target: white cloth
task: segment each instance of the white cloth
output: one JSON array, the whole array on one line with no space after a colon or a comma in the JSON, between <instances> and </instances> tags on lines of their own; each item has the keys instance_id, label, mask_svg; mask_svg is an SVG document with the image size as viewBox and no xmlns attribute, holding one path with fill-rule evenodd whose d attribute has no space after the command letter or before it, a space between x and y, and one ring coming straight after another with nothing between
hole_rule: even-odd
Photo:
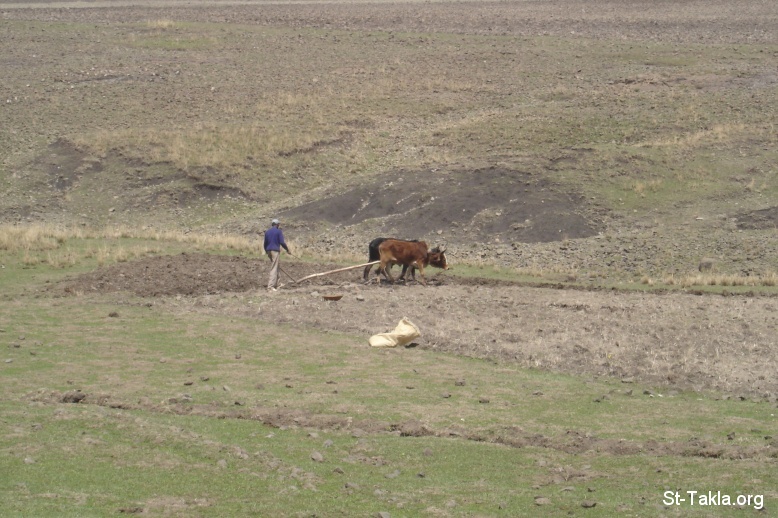
<instances>
[{"instance_id":1,"label":"white cloth","mask_svg":"<svg viewBox=\"0 0 778 518\"><path fill-rule=\"evenodd\" d=\"M405 346L420 336L420 331L411 321L404 317L392 332L386 333L381 333L370 337L369 344L373 347L388 347Z\"/></svg>"}]
</instances>

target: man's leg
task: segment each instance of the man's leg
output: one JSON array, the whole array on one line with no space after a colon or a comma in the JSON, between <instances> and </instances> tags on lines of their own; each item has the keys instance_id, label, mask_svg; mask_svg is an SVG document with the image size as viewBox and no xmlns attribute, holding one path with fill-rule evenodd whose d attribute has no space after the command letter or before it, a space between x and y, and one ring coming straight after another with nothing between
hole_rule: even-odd
<instances>
[{"instance_id":1,"label":"man's leg","mask_svg":"<svg viewBox=\"0 0 778 518\"><path fill-rule=\"evenodd\" d=\"M279 262L280 252L276 251L269 251L268 254L271 260L271 265L268 282L267 289L276 289L278 282L278 278Z\"/></svg>"}]
</instances>

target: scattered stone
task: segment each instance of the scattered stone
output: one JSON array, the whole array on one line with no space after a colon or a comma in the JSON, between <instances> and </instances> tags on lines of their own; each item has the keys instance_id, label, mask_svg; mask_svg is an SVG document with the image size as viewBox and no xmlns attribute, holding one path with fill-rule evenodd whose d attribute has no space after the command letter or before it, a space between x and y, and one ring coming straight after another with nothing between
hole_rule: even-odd
<instances>
[{"instance_id":1,"label":"scattered stone","mask_svg":"<svg viewBox=\"0 0 778 518\"><path fill-rule=\"evenodd\" d=\"M361 488L360 487L357 483L350 482L348 482L343 486L347 489L353 489L357 490Z\"/></svg>"},{"instance_id":2,"label":"scattered stone","mask_svg":"<svg viewBox=\"0 0 778 518\"><path fill-rule=\"evenodd\" d=\"M539 497L539 496L534 498L534 504L538 506L542 506L551 504L551 502L548 498L544 497Z\"/></svg>"},{"instance_id":3,"label":"scattered stone","mask_svg":"<svg viewBox=\"0 0 778 518\"><path fill-rule=\"evenodd\" d=\"M188 381L184 382L185 387L186 386L190 386L193 385L193 382L191 381Z\"/></svg>"},{"instance_id":4,"label":"scattered stone","mask_svg":"<svg viewBox=\"0 0 778 518\"><path fill-rule=\"evenodd\" d=\"M322 462L325 460L324 459L323 455L319 452L316 451L311 454L311 459L316 462Z\"/></svg>"},{"instance_id":5,"label":"scattered stone","mask_svg":"<svg viewBox=\"0 0 778 518\"><path fill-rule=\"evenodd\" d=\"M222 469L226 469L228 466L228 464L226 460L225 459L221 459L217 462L217 466Z\"/></svg>"},{"instance_id":6,"label":"scattered stone","mask_svg":"<svg viewBox=\"0 0 778 518\"><path fill-rule=\"evenodd\" d=\"M332 440L328 439L323 444L324 447L327 448L331 447L334 444Z\"/></svg>"},{"instance_id":7,"label":"scattered stone","mask_svg":"<svg viewBox=\"0 0 778 518\"><path fill-rule=\"evenodd\" d=\"M337 467L333 469L333 473L340 474L342 474L341 475L345 473L343 469L339 467Z\"/></svg>"},{"instance_id":8,"label":"scattered stone","mask_svg":"<svg viewBox=\"0 0 778 518\"><path fill-rule=\"evenodd\" d=\"M361 302L365 301L365 297L362 295L357 295L356 298L356 300Z\"/></svg>"},{"instance_id":9,"label":"scattered stone","mask_svg":"<svg viewBox=\"0 0 778 518\"><path fill-rule=\"evenodd\" d=\"M466 385L466 381L464 379L460 379L460 380L455 381L455 386L464 386Z\"/></svg>"},{"instance_id":10,"label":"scattered stone","mask_svg":"<svg viewBox=\"0 0 778 518\"><path fill-rule=\"evenodd\" d=\"M542 396L545 394L541 391L536 391L531 394L534 396Z\"/></svg>"},{"instance_id":11,"label":"scattered stone","mask_svg":"<svg viewBox=\"0 0 778 518\"><path fill-rule=\"evenodd\" d=\"M422 453L425 456L432 456L433 454L432 450L429 448L425 448Z\"/></svg>"},{"instance_id":12,"label":"scattered stone","mask_svg":"<svg viewBox=\"0 0 778 518\"><path fill-rule=\"evenodd\" d=\"M386 512L379 512L377 515L378 518L389 518L391 517L390 513Z\"/></svg>"},{"instance_id":13,"label":"scattered stone","mask_svg":"<svg viewBox=\"0 0 778 518\"><path fill-rule=\"evenodd\" d=\"M119 313L115 311L113 311L108 314L109 317L114 318L119 317Z\"/></svg>"},{"instance_id":14,"label":"scattered stone","mask_svg":"<svg viewBox=\"0 0 778 518\"><path fill-rule=\"evenodd\" d=\"M30 457L25 457L24 462L24 463L30 465L28 464L33 464L36 462L35 459L34 459Z\"/></svg>"},{"instance_id":15,"label":"scattered stone","mask_svg":"<svg viewBox=\"0 0 778 518\"><path fill-rule=\"evenodd\" d=\"M389 479L393 479L398 477L401 473L399 470L394 470L394 471L385 475L385 478Z\"/></svg>"},{"instance_id":16,"label":"scattered stone","mask_svg":"<svg viewBox=\"0 0 778 518\"><path fill-rule=\"evenodd\" d=\"M440 397L445 398L450 398L451 396L451 394L447 392L440 395L442 396Z\"/></svg>"},{"instance_id":17,"label":"scattered stone","mask_svg":"<svg viewBox=\"0 0 778 518\"><path fill-rule=\"evenodd\" d=\"M139 514L144 512L144 508L140 507L131 507L129 508L121 508L120 507L119 512L123 514Z\"/></svg>"},{"instance_id":18,"label":"scattered stone","mask_svg":"<svg viewBox=\"0 0 778 518\"><path fill-rule=\"evenodd\" d=\"M596 502L588 500L586 500L582 502L581 505L583 508L593 508L596 506Z\"/></svg>"},{"instance_id":19,"label":"scattered stone","mask_svg":"<svg viewBox=\"0 0 778 518\"><path fill-rule=\"evenodd\" d=\"M490 399L485 397L481 397L480 399L479 397L479 403L483 404L487 404L490 403Z\"/></svg>"},{"instance_id":20,"label":"scattered stone","mask_svg":"<svg viewBox=\"0 0 778 518\"><path fill-rule=\"evenodd\" d=\"M64 403L79 403L86 398L86 394L79 391L72 391L64 394L61 400Z\"/></svg>"}]
</instances>

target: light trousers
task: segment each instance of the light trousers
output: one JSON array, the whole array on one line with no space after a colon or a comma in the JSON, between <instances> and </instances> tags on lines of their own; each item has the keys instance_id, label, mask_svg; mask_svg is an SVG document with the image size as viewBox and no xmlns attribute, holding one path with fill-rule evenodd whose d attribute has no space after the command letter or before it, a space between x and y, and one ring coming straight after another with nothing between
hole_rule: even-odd
<instances>
[{"instance_id":1,"label":"light trousers","mask_svg":"<svg viewBox=\"0 0 778 518\"><path fill-rule=\"evenodd\" d=\"M267 254L271 261L271 266L269 274L267 289L273 288L277 288L279 275L280 251L268 251Z\"/></svg>"}]
</instances>

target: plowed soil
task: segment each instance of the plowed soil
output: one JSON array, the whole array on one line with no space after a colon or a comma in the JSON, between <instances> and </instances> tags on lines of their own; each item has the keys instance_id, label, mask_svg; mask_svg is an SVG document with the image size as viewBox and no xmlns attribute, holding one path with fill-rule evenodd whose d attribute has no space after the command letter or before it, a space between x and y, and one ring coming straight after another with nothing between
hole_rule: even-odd
<instances>
[{"instance_id":1,"label":"plowed soil","mask_svg":"<svg viewBox=\"0 0 778 518\"><path fill-rule=\"evenodd\" d=\"M125 292L149 299L150 303L185 312L211 312L271 319L275 322L364 335L366 348L368 336L392 330L402 317L407 317L422 330L417 346L449 353L513 362L529 367L587 376L613 376L625 383L644 382L669 390L690 389L715 392L723 396L774 399L778 393L778 354L774 346L778 328L778 302L773 298L682 294L649 294L610 291L544 288L484 279L464 279L430 268L426 270L428 287L412 281L391 285L386 282L363 284L361 268L295 283L291 280L343 266L282 261L284 287L272 294L265 291L269 262L263 259L196 254L183 255L152 257L102 268L63 283L55 289L64 294ZM323 300L326 294L343 294L340 301Z\"/></svg>"}]
</instances>

